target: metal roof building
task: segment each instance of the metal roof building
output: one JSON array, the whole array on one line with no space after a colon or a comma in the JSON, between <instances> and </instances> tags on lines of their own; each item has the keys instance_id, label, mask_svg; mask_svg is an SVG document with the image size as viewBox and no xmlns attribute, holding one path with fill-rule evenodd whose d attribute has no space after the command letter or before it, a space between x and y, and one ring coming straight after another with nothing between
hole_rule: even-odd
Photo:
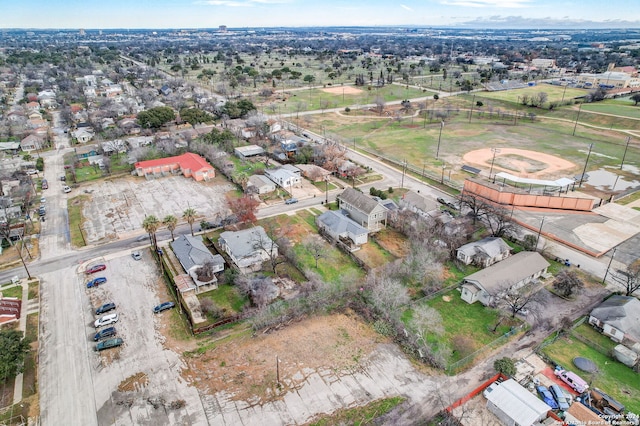
<instances>
[{"instance_id":1,"label":"metal roof building","mask_svg":"<svg viewBox=\"0 0 640 426\"><path fill-rule=\"evenodd\" d=\"M501 420L506 426L530 426L536 424L545 419L551 408L532 393L528 391L513 379L510 379L503 382L487 395L487 408Z\"/></svg>"}]
</instances>

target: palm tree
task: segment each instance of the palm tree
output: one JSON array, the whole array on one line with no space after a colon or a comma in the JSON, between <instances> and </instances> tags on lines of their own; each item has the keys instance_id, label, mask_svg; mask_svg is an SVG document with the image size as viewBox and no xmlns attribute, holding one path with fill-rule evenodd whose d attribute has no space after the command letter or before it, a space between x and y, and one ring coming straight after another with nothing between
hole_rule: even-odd
<instances>
[{"instance_id":1,"label":"palm tree","mask_svg":"<svg viewBox=\"0 0 640 426\"><path fill-rule=\"evenodd\" d=\"M155 250L157 250L157 245L156 232L160 225L158 218L152 215L145 217L145 218L142 224L143 227L148 233Z\"/></svg>"},{"instance_id":2,"label":"palm tree","mask_svg":"<svg viewBox=\"0 0 640 426\"><path fill-rule=\"evenodd\" d=\"M167 228L170 231L171 235L172 241L175 241L174 235L174 231L176 228L178 221L178 219L173 215L169 215L165 216L162 222Z\"/></svg>"},{"instance_id":3,"label":"palm tree","mask_svg":"<svg viewBox=\"0 0 640 426\"><path fill-rule=\"evenodd\" d=\"M182 217L187 221L190 226L191 233L192 237L194 235L193 230L193 223L195 222L196 216L196 210L192 208L188 208L183 212L183 216Z\"/></svg>"}]
</instances>

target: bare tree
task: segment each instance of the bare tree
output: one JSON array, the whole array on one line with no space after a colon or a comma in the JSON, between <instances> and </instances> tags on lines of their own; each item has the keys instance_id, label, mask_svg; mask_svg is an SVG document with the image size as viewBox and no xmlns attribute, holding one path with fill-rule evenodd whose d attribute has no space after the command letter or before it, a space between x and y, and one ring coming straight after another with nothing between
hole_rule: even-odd
<instances>
[{"instance_id":1,"label":"bare tree","mask_svg":"<svg viewBox=\"0 0 640 426\"><path fill-rule=\"evenodd\" d=\"M398 280L392 277L383 269L374 271L370 274L367 280L367 285L371 291L371 302L373 306L380 314L384 319L389 320L400 317L401 312L400 308L408 303L410 299L406 287Z\"/></svg>"},{"instance_id":2,"label":"bare tree","mask_svg":"<svg viewBox=\"0 0 640 426\"><path fill-rule=\"evenodd\" d=\"M318 263L319 259L326 257L327 253L325 245L323 241L319 237L314 235L308 236L303 243L303 245L305 248L312 256L315 260L315 268L318 269Z\"/></svg>"},{"instance_id":3,"label":"bare tree","mask_svg":"<svg viewBox=\"0 0 640 426\"><path fill-rule=\"evenodd\" d=\"M640 288L640 260L636 260L635 262L629 265L623 270L616 270L616 273L613 274L613 278L615 282L619 285L623 287L626 296L632 296L634 292Z\"/></svg>"},{"instance_id":4,"label":"bare tree","mask_svg":"<svg viewBox=\"0 0 640 426\"><path fill-rule=\"evenodd\" d=\"M538 311L542 307L545 300L545 294L537 289L533 288L533 285L526 286L518 289L513 289L511 284L505 283L500 286L496 291L496 295L493 302L493 306L505 308L510 313L512 318L519 313Z\"/></svg>"},{"instance_id":5,"label":"bare tree","mask_svg":"<svg viewBox=\"0 0 640 426\"><path fill-rule=\"evenodd\" d=\"M196 269L195 268L195 273L198 281L205 283L210 282L215 278L214 265L212 261L208 260L202 265Z\"/></svg>"},{"instance_id":6,"label":"bare tree","mask_svg":"<svg viewBox=\"0 0 640 426\"><path fill-rule=\"evenodd\" d=\"M376 96L374 103L376 106L376 110L381 116L384 111L386 104L386 103L383 97L381 96Z\"/></svg>"},{"instance_id":7,"label":"bare tree","mask_svg":"<svg viewBox=\"0 0 640 426\"><path fill-rule=\"evenodd\" d=\"M470 210L470 215L472 216L474 225L476 224L477 220L482 218L488 210L489 206L486 201L474 194L470 193L465 193L463 192L460 197L460 202L461 210L463 206Z\"/></svg>"},{"instance_id":8,"label":"bare tree","mask_svg":"<svg viewBox=\"0 0 640 426\"><path fill-rule=\"evenodd\" d=\"M278 245L276 241L277 237L271 238L265 233L259 232L254 232L252 236L252 242L254 249L259 250L266 254L270 265L273 272L276 273L277 266L286 262L286 258L280 255ZM285 238L283 235L279 238Z\"/></svg>"},{"instance_id":9,"label":"bare tree","mask_svg":"<svg viewBox=\"0 0 640 426\"><path fill-rule=\"evenodd\" d=\"M567 269L563 269L556 275L555 280L553 286L554 289L559 292L562 296L567 297L571 296L574 292L578 291L584 287L584 283L580 279L575 272Z\"/></svg>"},{"instance_id":10,"label":"bare tree","mask_svg":"<svg viewBox=\"0 0 640 426\"><path fill-rule=\"evenodd\" d=\"M503 206L485 203L484 214L485 222L491 232L491 235L495 237L501 237L510 233L515 227L511 219L511 212Z\"/></svg>"}]
</instances>

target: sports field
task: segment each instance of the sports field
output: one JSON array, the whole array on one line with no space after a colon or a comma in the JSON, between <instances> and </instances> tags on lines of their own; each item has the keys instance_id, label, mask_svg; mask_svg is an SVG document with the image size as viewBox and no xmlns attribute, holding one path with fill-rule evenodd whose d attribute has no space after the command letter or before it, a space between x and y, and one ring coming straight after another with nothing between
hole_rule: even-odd
<instances>
[{"instance_id":1,"label":"sports field","mask_svg":"<svg viewBox=\"0 0 640 426\"><path fill-rule=\"evenodd\" d=\"M520 99L524 96L528 96L530 98L537 95L541 92L547 93L548 99L544 106L547 107L549 102L561 102L564 98L565 102L575 98L583 97L590 92L584 89L567 88L560 86L558 86L542 83L535 86L525 87L527 88L500 91L490 92L482 92L480 96L484 98L495 99L516 103L520 103Z\"/></svg>"}]
</instances>

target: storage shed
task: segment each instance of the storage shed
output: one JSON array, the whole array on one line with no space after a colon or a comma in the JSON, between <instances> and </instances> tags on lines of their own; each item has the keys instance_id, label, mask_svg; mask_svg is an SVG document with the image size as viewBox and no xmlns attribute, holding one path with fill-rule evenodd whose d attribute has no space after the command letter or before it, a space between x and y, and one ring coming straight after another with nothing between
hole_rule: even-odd
<instances>
[{"instance_id":1,"label":"storage shed","mask_svg":"<svg viewBox=\"0 0 640 426\"><path fill-rule=\"evenodd\" d=\"M527 390L512 378L503 382L487 395L487 409L497 416L506 426L531 426L545 419L551 408L536 396Z\"/></svg>"}]
</instances>

